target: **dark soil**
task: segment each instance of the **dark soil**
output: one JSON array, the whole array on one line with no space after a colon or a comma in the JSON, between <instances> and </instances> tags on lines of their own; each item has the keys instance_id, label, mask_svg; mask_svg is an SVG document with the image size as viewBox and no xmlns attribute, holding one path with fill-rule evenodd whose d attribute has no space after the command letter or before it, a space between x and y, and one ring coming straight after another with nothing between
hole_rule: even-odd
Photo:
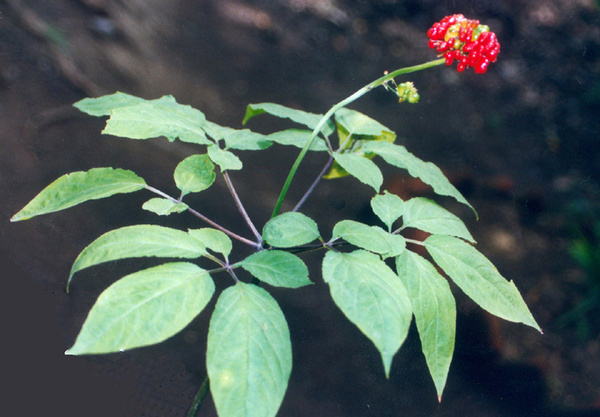
<instances>
[{"instance_id":1,"label":"dark soil","mask_svg":"<svg viewBox=\"0 0 600 417\"><path fill-rule=\"evenodd\" d=\"M105 165L132 169L156 187L172 191L170 172L192 149L184 145L167 146L164 139L139 143L100 135L104 122L78 113L70 104L84 97L122 91L152 99L168 93L204 112L211 121L240 128L246 104L270 101L319 113L388 70L433 60L424 35L431 24L449 13L462 13L490 25L503 44L499 60L484 77L441 67L411 76L422 96L419 105L401 105L386 91L375 91L351 106L370 115L397 132L399 140L418 156L439 165L479 212L479 222L468 211L446 200L440 201L466 220L481 249L507 278L514 280L544 331L543 336L526 327L490 318L457 291L459 307L457 350L442 403L438 405L414 329L395 359L390 380L384 378L378 352L333 305L319 274L316 259L308 258L316 285L296 291L273 290L289 321L294 351L294 371L279 416L445 416L596 415L600 409L600 315L597 308L570 321L563 318L599 284L600 269L578 265L568 251L577 236L587 236L590 247L599 249L592 232L600 201L600 149L598 145L600 96L600 11L593 0L557 1L392 1L299 0L211 1L160 0L117 2L98 0L0 1L0 188L1 194L0 259L6 287L2 292L3 364L6 385L3 415L183 416L204 375L204 348L210 307L181 334L163 344L122 354L93 357L64 357L92 304L102 289L140 264L120 263L82 273L69 296L63 291L71 264L81 249L104 231L138 222L156 223L158 219L138 209L148 195L116 197L22 223L9 224L9 218L47 184L64 173ZM267 219L283 178L298 151L278 148L263 155L243 154L247 175L232 176L251 215L260 225ZM325 183L304 209L328 229L342 216L365 216L368 190L344 180ZM228 227L247 233L231 202L214 189L197 201L197 208L210 217L227 219ZM405 176L391 173L385 187L406 197L429 193ZM302 165L308 179L295 182L290 199L300 195L324 161L315 160ZM253 121L250 127L263 132L273 128L266 119ZM186 228L189 217L167 219L169 225ZM200 415L216 415L210 399Z\"/></svg>"}]
</instances>

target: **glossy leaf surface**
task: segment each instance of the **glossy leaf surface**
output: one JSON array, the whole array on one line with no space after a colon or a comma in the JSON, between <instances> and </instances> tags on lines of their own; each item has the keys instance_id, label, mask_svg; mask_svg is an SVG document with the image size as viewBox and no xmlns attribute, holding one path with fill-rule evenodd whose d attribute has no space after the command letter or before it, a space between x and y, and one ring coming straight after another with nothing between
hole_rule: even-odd
<instances>
[{"instance_id":1,"label":"glossy leaf surface","mask_svg":"<svg viewBox=\"0 0 600 417\"><path fill-rule=\"evenodd\" d=\"M241 267L260 280L270 285L289 288L298 288L307 285L312 284L308 277L308 270L305 264L299 257L288 252L277 250L262 250L251 255L239 263Z\"/></svg>"},{"instance_id":2,"label":"glossy leaf surface","mask_svg":"<svg viewBox=\"0 0 600 417\"><path fill-rule=\"evenodd\" d=\"M288 327L280 308L267 291L254 285L241 282L224 290L218 300L210 322L207 346L207 369L210 381L210 388L219 417L275 417L286 391L292 365L291 343Z\"/></svg>"},{"instance_id":3,"label":"glossy leaf surface","mask_svg":"<svg viewBox=\"0 0 600 417\"><path fill-rule=\"evenodd\" d=\"M445 278L441 276L430 262L408 249L396 258L397 273L406 287L410 300L421 342L422 349L440 401L445 386L453 354L455 344L456 322L456 309L454 297Z\"/></svg>"},{"instance_id":4,"label":"glossy leaf surface","mask_svg":"<svg viewBox=\"0 0 600 417\"><path fill-rule=\"evenodd\" d=\"M95 168L88 171L78 171L60 177L45 188L21 210L12 217L10 221L26 220L36 216L66 209L87 201L104 198L121 193L129 193L143 189L146 185L144 180L131 171L111 168Z\"/></svg>"},{"instance_id":5,"label":"glossy leaf surface","mask_svg":"<svg viewBox=\"0 0 600 417\"><path fill-rule=\"evenodd\" d=\"M349 320L353 323L374 343L381 355L386 376L389 376L392 359L406 338L412 317L411 305L404 286L396 274L376 255L361 250L350 253L328 252L323 260L323 278L329 285L333 300Z\"/></svg>"},{"instance_id":6,"label":"glossy leaf surface","mask_svg":"<svg viewBox=\"0 0 600 417\"><path fill-rule=\"evenodd\" d=\"M165 264L131 274L114 283L102 293L92 308L73 346L65 353L72 355L110 353L159 343L176 334L189 324L204 308L214 293L214 284L208 273L195 265L190 263L179 262Z\"/></svg>"},{"instance_id":7,"label":"glossy leaf surface","mask_svg":"<svg viewBox=\"0 0 600 417\"><path fill-rule=\"evenodd\" d=\"M432 235L425 240L425 246L434 260L455 283L472 299L485 310L505 320L522 323L541 331L514 283L505 279L491 262L471 245L459 239L453 237L440 235Z\"/></svg>"}]
</instances>

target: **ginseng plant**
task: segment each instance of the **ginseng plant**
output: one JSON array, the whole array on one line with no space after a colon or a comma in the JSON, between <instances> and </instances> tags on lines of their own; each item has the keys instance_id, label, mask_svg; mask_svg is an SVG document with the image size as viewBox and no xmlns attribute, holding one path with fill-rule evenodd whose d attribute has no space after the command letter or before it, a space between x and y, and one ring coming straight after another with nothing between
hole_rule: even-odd
<instances>
[{"instance_id":1,"label":"ginseng plant","mask_svg":"<svg viewBox=\"0 0 600 417\"><path fill-rule=\"evenodd\" d=\"M406 338L413 315L427 364L440 401L454 351L456 309L448 278L472 300L494 316L540 329L514 283L505 279L485 256L474 247L475 242L462 220L435 202L422 196L405 200L383 189L383 175L375 160L396 167L429 185L436 195L450 197L476 211L433 163L423 161L395 142L396 133L368 116L345 107L363 95L380 86L397 95L400 102L417 103L420 97L412 82L395 83L395 77L457 61L458 73L470 68L482 75L497 58L501 45L488 27L461 15L451 15L434 24L428 32L429 46L439 54L437 60L389 72L355 92L321 116L271 103L249 104L243 122L264 114L293 121L295 127L267 135L251 131L220 126L207 120L203 113L168 96L147 100L119 92L98 98L87 98L75 103L75 107L92 116L109 116L103 134L136 139L164 137L197 145L200 151L181 160L173 174L178 196L156 189L132 171L107 167L66 174L46 187L10 220L14 222L62 210L87 201L144 190L155 195L141 207L159 216L190 215L195 224L187 231L151 224L138 224L111 230L90 243L73 262L66 289L79 271L104 263L139 257L171 258L162 264L124 276L102 292L91 309L68 355L102 354L123 351L159 343L182 331L216 296L213 278L228 279L232 284L219 293L208 327L206 362L207 376L188 414L196 415L203 398L210 390L219 416L275 417L285 394L292 366L290 335L286 320L276 300L269 294L269 287L298 288L312 283L301 254L320 250L323 255L321 274L335 304L380 351L385 377L389 376L392 360ZM274 144L302 148L275 202L271 217L260 230L249 217L231 179L244 167L238 151L264 151ZM348 174L373 191L370 205L378 224L367 224L351 219L340 219L326 235L309 215L301 212L302 205L324 176L333 180ZM246 237L223 226L221 219L211 220L185 202L189 194L202 192L213 184L220 174L252 235ZM309 151L326 153L329 159L313 184L291 211L280 211L299 166ZM429 236L422 241L403 236L408 228L419 229ZM233 250L233 239L253 249L246 258ZM420 255L406 245L423 248Z\"/></svg>"}]
</instances>

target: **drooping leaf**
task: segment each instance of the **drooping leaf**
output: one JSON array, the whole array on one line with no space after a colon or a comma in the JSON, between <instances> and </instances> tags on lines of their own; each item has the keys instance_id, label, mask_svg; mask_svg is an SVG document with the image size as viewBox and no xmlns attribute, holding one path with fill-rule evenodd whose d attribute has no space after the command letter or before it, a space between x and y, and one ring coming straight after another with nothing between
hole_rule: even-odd
<instances>
[{"instance_id":1,"label":"drooping leaf","mask_svg":"<svg viewBox=\"0 0 600 417\"><path fill-rule=\"evenodd\" d=\"M289 330L285 319L277 303L265 290L254 285L241 282L224 290L220 296L210 321L207 345L207 370L210 382L210 388L219 417L275 417L285 393L292 366L292 357Z\"/></svg>"},{"instance_id":2,"label":"drooping leaf","mask_svg":"<svg viewBox=\"0 0 600 417\"><path fill-rule=\"evenodd\" d=\"M214 165L207 154L198 154L186 158L177 165L174 174L174 179L177 186L182 192L182 196L192 192L199 192L208 188L214 183L216 176L214 169Z\"/></svg>"},{"instance_id":3,"label":"drooping leaf","mask_svg":"<svg viewBox=\"0 0 600 417\"><path fill-rule=\"evenodd\" d=\"M377 193L380 189L383 182L383 176L380 170L375 163L363 156L355 154L340 154L334 153L334 160L347 172L362 182L374 188Z\"/></svg>"},{"instance_id":4,"label":"drooping leaf","mask_svg":"<svg viewBox=\"0 0 600 417\"><path fill-rule=\"evenodd\" d=\"M352 220L342 220L335 225L332 234L334 238L342 238L348 242L361 248L380 254L385 258L390 257L397 256L405 250L406 244L404 236L391 234L377 226L371 226Z\"/></svg>"},{"instance_id":5,"label":"drooping leaf","mask_svg":"<svg viewBox=\"0 0 600 417\"><path fill-rule=\"evenodd\" d=\"M390 193L386 190L383 194L374 196L371 200L371 206L373 211L388 228L391 232L392 224L402 216L404 212L404 201L399 196Z\"/></svg>"},{"instance_id":6,"label":"drooping leaf","mask_svg":"<svg viewBox=\"0 0 600 417\"><path fill-rule=\"evenodd\" d=\"M386 376L389 376L392 359L406 338L412 317L411 305L406 290L398 277L377 255L361 250L349 253L342 253L330 251L326 254L323 263L323 279L329 284L332 297L336 304L350 321L356 325L375 345L381 354Z\"/></svg>"},{"instance_id":7,"label":"drooping leaf","mask_svg":"<svg viewBox=\"0 0 600 417\"><path fill-rule=\"evenodd\" d=\"M114 283L102 293L92 308L73 346L65 354L74 355L111 353L159 343L178 333L192 321L204 308L212 296L215 286L208 272L191 263L180 262L165 264L131 274Z\"/></svg>"},{"instance_id":8,"label":"drooping leaf","mask_svg":"<svg viewBox=\"0 0 600 417\"><path fill-rule=\"evenodd\" d=\"M294 109L273 103L258 103L256 104L250 104L247 106L246 113L243 120L243 124L246 124L248 120L254 117L266 113L281 118L286 118L305 126L312 130L316 127L324 115L311 113L296 109ZM322 127L321 131L325 136L329 136L334 130L333 122L329 121Z\"/></svg>"},{"instance_id":9,"label":"drooping leaf","mask_svg":"<svg viewBox=\"0 0 600 417\"><path fill-rule=\"evenodd\" d=\"M220 167L222 171L231 170L238 170L242 169L243 165L240 159L236 155L231 152L222 149L217 145L211 145L207 147L208 155L212 161Z\"/></svg>"},{"instance_id":10,"label":"drooping leaf","mask_svg":"<svg viewBox=\"0 0 600 417\"><path fill-rule=\"evenodd\" d=\"M414 252L407 250L396 258L397 273L406 287L410 300L421 342L422 349L440 401L445 385L454 350L456 327L456 309L454 297L445 278L441 276L430 262Z\"/></svg>"},{"instance_id":11,"label":"drooping leaf","mask_svg":"<svg viewBox=\"0 0 600 417\"><path fill-rule=\"evenodd\" d=\"M502 277L494 265L482 254L471 245L459 239L450 236L438 235L432 235L425 240L425 246L434 260L455 283L473 300L484 309L490 313L506 320L526 324L542 332L528 308L513 281L508 281Z\"/></svg>"},{"instance_id":12,"label":"drooping leaf","mask_svg":"<svg viewBox=\"0 0 600 417\"><path fill-rule=\"evenodd\" d=\"M175 213L180 213L185 211L189 208L186 203L180 202L175 202L165 198L152 198L144 203L141 207L145 210L153 212L158 215L169 215Z\"/></svg>"},{"instance_id":13,"label":"drooping leaf","mask_svg":"<svg viewBox=\"0 0 600 417\"><path fill-rule=\"evenodd\" d=\"M251 255L239 263L241 267L263 282L275 286L290 288L298 288L307 285L312 284L308 277L308 269L302 260L298 257L288 252L277 250L262 250Z\"/></svg>"},{"instance_id":14,"label":"drooping leaf","mask_svg":"<svg viewBox=\"0 0 600 417\"><path fill-rule=\"evenodd\" d=\"M84 249L77 257L71 269L69 283L75 273L85 268L115 260L140 257L154 257L177 258L195 259L205 254L205 247L199 243L197 239L183 231L166 227L154 225L134 225L112 230L100 236Z\"/></svg>"},{"instance_id":15,"label":"drooping leaf","mask_svg":"<svg viewBox=\"0 0 600 417\"><path fill-rule=\"evenodd\" d=\"M308 130L294 129L290 129L282 131L276 132L266 136L267 139L281 145L292 145L302 149L305 146L312 136L312 132ZM328 149L324 140L320 137L316 137L308 150L313 151L327 151Z\"/></svg>"},{"instance_id":16,"label":"drooping leaf","mask_svg":"<svg viewBox=\"0 0 600 417\"><path fill-rule=\"evenodd\" d=\"M79 110L92 116L110 116L112 110L117 108L126 107L142 103L148 100L117 91L116 93L95 98L85 98L73 104Z\"/></svg>"},{"instance_id":17,"label":"drooping leaf","mask_svg":"<svg viewBox=\"0 0 600 417\"><path fill-rule=\"evenodd\" d=\"M302 213L294 212L288 212L279 215L269 220L264 226L262 237L267 243L275 247L286 248L297 246L312 242L320 236L317 224L310 218Z\"/></svg>"},{"instance_id":18,"label":"drooping leaf","mask_svg":"<svg viewBox=\"0 0 600 417\"><path fill-rule=\"evenodd\" d=\"M189 229L188 234L196 239L206 248L218 253L222 254L226 257L228 257L232 250L232 241L225 233L219 230L211 228L204 228L200 229Z\"/></svg>"},{"instance_id":19,"label":"drooping leaf","mask_svg":"<svg viewBox=\"0 0 600 417\"><path fill-rule=\"evenodd\" d=\"M138 104L113 109L105 127L102 133L134 139L146 139L164 136L171 142L178 138L182 141L199 144L212 144L213 142L206 137L203 127L205 120L204 114L191 106L178 104L172 96L165 96L156 100L144 101Z\"/></svg>"},{"instance_id":20,"label":"drooping leaf","mask_svg":"<svg viewBox=\"0 0 600 417\"><path fill-rule=\"evenodd\" d=\"M45 188L22 209L11 218L12 222L29 219L36 216L66 209L87 201L104 198L121 193L129 193L143 189L146 185L144 180L131 171L121 169L105 168L95 168L84 172L80 171L71 173L60 177Z\"/></svg>"},{"instance_id":21,"label":"drooping leaf","mask_svg":"<svg viewBox=\"0 0 600 417\"><path fill-rule=\"evenodd\" d=\"M469 232L462 220L433 201L422 197L416 197L406 201L404 206L403 227L407 227L416 228L432 234L448 235L462 238L470 242L475 243L475 241Z\"/></svg>"},{"instance_id":22,"label":"drooping leaf","mask_svg":"<svg viewBox=\"0 0 600 417\"><path fill-rule=\"evenodd\" d=\"M453 197L453 198L469 207L475 212L474 209L462 195L448 180L439 168L434 164L430 162L426 162L418 158L411 153L403 146L383 141L370 141L364 145L364 151L371 152L380 156L389 164L407 170L410 175L419 179L433 188L434 192L440 195Z\"/></svg>"}]
</instances>

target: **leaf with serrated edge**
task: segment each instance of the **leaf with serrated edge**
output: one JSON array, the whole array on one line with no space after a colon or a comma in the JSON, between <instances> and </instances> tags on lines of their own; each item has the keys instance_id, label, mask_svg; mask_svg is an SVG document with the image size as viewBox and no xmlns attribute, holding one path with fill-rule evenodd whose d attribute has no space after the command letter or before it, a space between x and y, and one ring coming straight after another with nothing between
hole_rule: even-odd
<instances>
[{"instance_id":1,"label":"leaf with serrated edge","mask_svg":"<svg viewBox=\"0 0 600 417\"><path fill-rule=\"evenodd\" d=\"M193 237L183 231L162 226L152 225L134 225L112 230L102 235L85 248L77 257L70 272L69 283L75 273L83 269L106 262L122 259L140 257L162 257L195 259L206 253L204 247Z\"/></svg>"},{"instance_id":2,"label":"leaf with serrated edge","mask_svg":"<svg viewBox=\"0 0 600 417\"><path fill-rule=\"evenodd\" d=\"M366 115L357 111L345 108L342 108L335 112L335 116L336 122L344 128L348 132L354 136L371 136L376 137L380 136L385 132L393 133L392 131L380 123Z\"/></svg>"},{"instance_id":3,"label":"leaf with serrated edge","mask_svg":"<svg viewBox=\"0 0 600 417\"><path fill-rule=\"evenodd\" d=\"M404 201L399 196L390 193L386 190L383 194L374 196L371 200L371 206L373 211L388 228L391 232L392 224L402 216L404 212Z\"/></svg>"},{"instance_id":4,"label":"leaf with serrated edge","mask_svg":"<svg viewBox=\"0 0 600 417\"><path fill-rule=\"evenodd\" d=\"M308 269L302 260L297 256L287 252L278 250L263 250L249 256L238 264L241 267L260 280L270 285L289 288L297 288L312 284L308 277Z\"/></svg>"},{"instance_id":5,"label":"leaf with serrated edge","mask_svg":"<svg viewBox=\"0 0 600 417\"><path fill-rule=\"evenodd\" d=\"M179 202L175 202L171 200L164 198L152 198L144 203L142 206L142 209L149 211L162 216L169 215L175 213L180 213L185 211L189 208L186 203Z\"/></svg>"},{"instance_id":6,"label":"leaf with serrated edge","mask_svg":"<svg viewBox=\"0 0 600 417\"><path fill-rule=\"evenodd\" d=\"M370 141L364 145L364 152L371 152L380 156L389 164L407 170L411 176L419 179L433 188L434 192L440 195L449 196L466 205L475 212L474 209L462 195L448 180L439 168L434 164L430 162L426 162L418 158L411 153L403 146L383 141Z\"/></svg>"},{"instance_id":7,"label":"leaf with serrated edge","mask_svg":"<svg viewBox=\"0 0 600 417\"><path fill-rule=\"evenodd\" d=\"M65 354L74 355L111 353L159 343L181 331L202 311L211 298L214 291L214 284L208 272L191 263L178 262L165 264L131 274L114 283L102 293L92 308L73 346Z\"/></svg>"},{"instance_id":8,"label":"leaf with serrated edge","mask_svg":"<svg viewBox=\"0 0 600 417\"><path fill-rule=\"evenodd\" d=\"M164 96L157 100L145 101L141 103L113 109L105 128L101 133L133 139L149 139L164 136L171 142L178 138L182 141L192 143L208 145L214 143L206 137L203 127L205 120L204 114L188 105L178 104L172 96Z\"/></svg>"},{"instance_id":9,"label":"leaf with serrated edge","mask_svg":"<svg viewBox=\"0 0 600 417\"><path fill-rule=\"evenodd\" d=\"M29 219L36 216L66 209L87 201L104 198L121 193L130 193L143 189L146 185L144 180L131 171L111 168L95 168L88 171L73 172L60 177L45 188L22 209L11 218L12 222Z\"/></svg>"},{"instance_id":10,"label":"leaf with serrated edge","mask_svg":"<svg viewBox=\"0 0 600 417\"><path fill-rule=\"evenodd\" d=\"M403 228L407 227L414 228L433 234L449 235L462 238L470 242L475 243L474 239L469 232L462 220L439 205L431 200L421 197L416 197L405 201L403 219Z\"/></svg>"},{"instance_id":11,"label":"leaf with serrated edge","mask_svg":"<svg viewBox=\"0 0 600 417\"><path fill-rule=\"evenodd\" d=\"M404 251L406 246L404 236L390 234L378 226L369 226L359 222L351 220L342 220L335 225L332 234L334 238L341 238L354 245L359 247L379 254L385 257L391 257L396 256Z\"/></svg>"},{"instance_id":12,"label":"leaf with serrated edge","mask_svg":"<svg viewBox=\"0 0 600 417\"><path fill-rule=\"evenodd\" d=\"M406 287L410 300L421 342L422 349L440 401L446 382L455 344L456 322L456 309L454 297L445 278L441 276L430 262L414 252L407 250L396 258L397 273Z\"/></svg>"},{"instance_id":13,"label":"leaf with serrated edge","mask_svg":"<svg viewBox=\"0 0 600 417\"><path fill-rule=\"evenodd\" d=\"M332 297L335 303L350 321L356 325L374 344L381 354L386 376L389 377L390 368L393 357L403 343L408 333L412 317L412 313L409 299L405 289L399 278L377 255L360 250L349 253L342 253L330 251L326 254L323 263L323 279L329 284Z\"/></svg>"},{"instance_id":14,"label":"leaf with serrated edge","mask_svg":"<svg viewBox=\"0 0 600 417\"><path fill-rule=\"evenodd\" d=\"M349 153L343 154L333 154L335 160L343 169L363 183L368 185L374 188L377 193L379 191L383 182L383 176L380 170L375 163L363 156Z\"/></svg>"},{"instance_id":15,"label":"leaf with serrated edge","mask_svg":"<svg viewBox=\"0 0 600 417\"><path fill-rule=\"evenodd\" d=\"M302 213L294 212L288 212L279 215L273 218L266 223L263 229L262 237L267 243L275 247L285 248L297 246L311 242L320 237L317 224L310 218Z\"/></svg>"},{"instance_id":16,"label":"leaf with serrated edge","mask_svg":"<svg viewBox=\"0 0 600 417\"><path fill-rule=\"evenodd\" d=\"M434 260L453 281L472 299L485 310L492 314L509 321L522 323L530 326L542 332L528 308L513 281L508 281L502 277L494 265L482 254L471 245L459 239L450 236L438 235L432 235L424 241L427 250Z\"/></svg>"},{"instance_id":17,"label":"leaf with serrated edge","mask_svg":"<svg viewBox=\"0 0 600 417\"><path fill-rule=\"evenodd\" d=\"M200 229L189 229L188 234L196 239L205 247L215 252L220 253L227 257L232 252L232 241L225 233L219 230L211 228L204 228Z\"/></svg>"},{"instance_id":18,"label":"leaf with serrated edge","mask_svg":"<svg viewBox=\"0 0 600 417\"><path fill-rule=\"evenodd\" d=\"M207 345L207 370L210 382L210 388L219 417L237 417L246 416L274 417L278 411L286 390L292 366L292 357L289 330L285 319L277 303L265 290L254 285L239 282L223 291L219 298L210 321Z\"/></svg>"},{"instance_id":19,"label":"leaf with serrated edge","mask_svg":"<svg viewBox=\"0 0 600 417\"><path fill-rule=\"evenodd\" d=\"M208 188L214 183L216 176L214 169L214 165L207 154L198 154L186 158L178 164L174 172L174 179L177 186L182 192L182 195L203 191Z\"/></svg>"}]
</instances>

